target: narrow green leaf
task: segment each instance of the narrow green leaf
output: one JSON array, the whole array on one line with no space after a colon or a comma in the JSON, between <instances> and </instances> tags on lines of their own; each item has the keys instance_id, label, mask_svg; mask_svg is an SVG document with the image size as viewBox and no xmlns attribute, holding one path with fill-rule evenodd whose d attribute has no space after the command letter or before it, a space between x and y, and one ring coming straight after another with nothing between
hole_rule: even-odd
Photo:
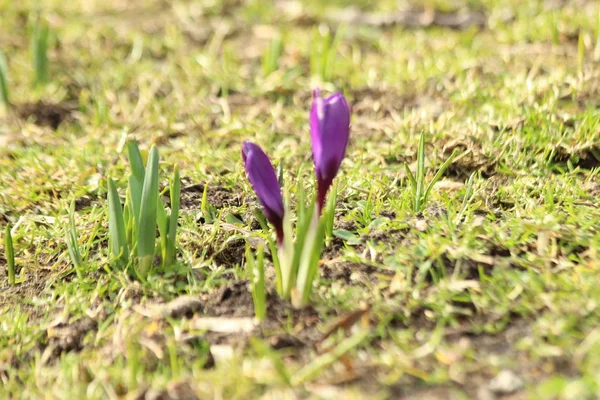
<instances>
[{"instance_id":1,"label":"narrow green leaf","mask_svg":"<svg viewBox=\"0 0 600 400\"><path fill-rule=\"evenodd\" d=\"M156 219L160 237L161 258L163 267L165 267L167 263L168 234L169 224L169 219L166 211L166 207L160 195L157 195L157 205L156 212L157 210Z\"/></svg>"},{"instance_id":2,"label":"narrow green leaf","mask_svg":"<svg viewBox=\"0 0 600 400\"><path fill-rule=\"evenodd\" d=\"M3 52L0 49L0 103L5 107L9 107L10 105L8 81L8 66L6 58Z\"/></svg>"},{"instance_id":3,"label":"narrow green leaf","mask_svg":"<svg viewBox=\"0 0 600 400\"><path fill-rule=\"evenodd\" d=\"M139 183L141 189L141 185L144 180L144 164L142 156L138 146L137 142L133 140L129 140L127 143L128 153L129 160L132 171L132 175Z\"/></svg>"},{"instance_id":4,"label":"narrow green leaf","mask_svg":"<svg viewBox=\"0 0 600 400\"><path fill-rule=\"evenodd\" d=\"M139 226L139 222L141 205L141 201L143 186L143 180L138 180L134 175L130 175L128 185L129 189L128 194L130 199L131 215L133 219L134 226Z\"/></svg>"},{"instance_id":5,"label":"narrow green leaf","mask_svg":"<svg viewBox=\"0 0 600 400\"><path fill-rule=\"evenodd\" d=\"M356 234L350 231L343 229L338 229L333 231L333 235L336 237L341 239L345 241L356 241L360 238Z\"/></svg>"},{"instance_id":6,"label":"narrow green leaf","mask_svg":"<svg viewBox=\"0 0 600 400\"><path fill-rule=\"evenodd\" d=\"M208 201L208 183L206 183L203 189L203 193L201 201L201 211L203 218L204 216L205 223L210 223L214 222L214 215L212 211L211 206Z\"/></svg>"},{"instance_id":7,"label":"narrow green leaf","mask_svg":"<svg viewBox=\"0 0 600 400\"><path fill-rule=\"evenodd\" d=\"M302 306L308 305L310 302L310 298L313 288L314 279L318 276L319 265L324 244L325 224L317 218L317 226L315 235L311 246L305 245L305 249L309 251L308 256L310 257L308 265L308 270L303 287L302 296ZM314 229L311 223L311 230Z\"/></svg>"},{"instance_id":8,"label":"narrow green leaf","mask_svg":"<svg viewBox=\"0 0 600 400\"><path fill-rule=\"evenodd\" d=\"M325 232L325 236L328 242L333 239L333 231L335 216L335 209L337 198L337 192L338 186L336 182L332 187L329 196L325 210L324 215Z\"/></svg>"},{"instance_id":9,"label":"narrow green leaf","mask_svg":"<svg viewBox=\"0 0 600 400\"><path fill-rule=\"evenodd\" d=\"M13 241L11 232L11 228L9 224L7 224L5 230L5 255L7 262L7 267L8 281L9 285L14 286L15 284L15 258L14 254Z\"/></svg>"},{"instance_id":10,"label":"narrow green leaf","mask_svg":"<svg viewBox=\"0 0 600 400\"><path fill-rule=\"evenodd\" d=\"M293 288L297 272L298 264L298 260L296 252L297 241L294 243L294 234L292 222L290 216L289 197L287 191L286 191L284 199L284 207L283 230L284 232L283 243L278 244L278 252L277 250L280 273L281 287L281 296L289 301L292 288ZM300 222L297 222L297 226L299 226Z\"/></svg>"},{"instance_id":11,"label":"narrow green leaf","mask_svg":"<svg viewBox=\"0 0 600 400\"><path fill-rule=\"evenodd\" d=\"M299 288L303 288L307 279L310 259L306 259L307 250L304 248L310 246L315 237L310 233L314 231L313 224L318 223L318 212L315 205L312 207L307 207L303 215L302 219L297 219L296 226L295 242L291 245L293 255L291 265L288 293L288 298L292 287L296 286L297 298L302 296L302 290ZM290 243L294 236L290 231L290 234L285 233L284 241L290 235Z\"/></svg>"},{"instance_id":12,"label":"narrow green leaf","mask_svg":"<svg viewBox=\"0 0 600 400\"><path fill-rule=\"evenodd\" d=\"M257 260L255 268L255 284L257 295L258 304L257 317L260 322L266 317L266 300L267 294L265 282L264 255L263 245L259 244L257 251Z\"/></svg>"},{"instance_id":13,"label":"narrow green leaf","mask_svg":"<svg viewBox=\"0 0 600 400\"><path fill-rule=\"evenodd\" d=\"M269 233L270 231L268 224L263 212L259 209L254 209L253 214L257 220L262 229L264 233Z\"/></svg>"},{"instance_id":14,"label":"narrow green leaf","mask_svg":"<svg viewBox=\"0 0 600 400\"><path fill-rule=\"evenodd\" d=\"M414 176L409 167L407 163L405 161L404 165L405 171L408 178L410 182L414 197L416 194L417 184Z\"/></svg>"},{"instance_id":15,"label":"narrow green leaf","mask_svg":"<svg viewBox=\"0 0 600 400\"><path fill-rule=\"evenodd\" d=\"M83 275L82 269L83 265L81 254L79 249L78 240L78 236L76 228L74 219L75 213L75 203L76 202L72 201L70 206L69 213L69 223L67 237L67 247L74 267L79 278L82 279Z\"/></svg>"},{"instance_id":16,"label":"narrow green leaf","mask_svg":"<svg viewBox=\"0 0 600 400\"><path fill-rule=\"evenodd\" d=\"M31 45L32 49L32 60L35 74L34 78L35 86L41 86L46 84L50 81L49 74L48 47L49 41L49 28L47 23L42 18L38 18L34 26Z\"/></svg>"},{"instance_id":17,"label":"narrow green leaf","mask_svg":"<svg viewBox=\"0 0 600 400\"><path fill-rule=\"evenodd\" d=\"M459 226L462 222L465 214L471 201L472 201L474 196L473 189L473 183L476 172L473 172L470 176L466 184L466 189L460 211L456 216L454 220L454 225ZM547 204L552 204L554 196L547 197L546 200ZM548 187L548 191L552 188Z\"/></svg>"},{"instance_id":18,"label":"narrow green leaf","mask_svg":"<svg viewBox=\"0 0 600 400\"><path fill-rule=\"evenodd\" d=\"M268 235L266 239L270 252L272 260L276 274L276 285L277 291L283 298L283 283L281 267L279 255L279 250L276 241L272 239L268 225L265 217L263 213L260 209L256 209L253 213L259 224L264 233Z\"/></svg>"},{"instance_id":19,"label":"narrow green leaf","mask_svg":"<svg viewBox=\"0 0 600 400\"><path fill-rule=\"evenodd\" d=\"M150 151L145 173L144 182L142 192L140 214L140 223L138 231L138 241L137 246L139 262L139 271L143 277L148 273L153 263L157 223L157 217L159 157L157 148L153 146Z\"/></svg>"},{"instance_id":20,"label":"narrow green leaf","mask_svg":"<svg viewBox=\"0 0 600 400\"><path fill-rule=\"evenodd\" d=\"M317 263L316 267L318 270L318 264L323 243L324 224L320 223L320 217L315 205L313 209L312 214L307 224L306 221L299 222L299 229L296 238L295 259L297 259L298 270L295 274L296 278L296 291L292 298L293 306L300 307L306 304L307 291L309 297L312 286L313 271L315 268L315 258ZM319 254L314 254L317 250Z\"/></svg>"},{"instance_id":21,"label":"narrow green leaf","mask_svg":"<svg viewBox=\"0 0 600 400\"><path fill-rule=\"evenodd\" d=\"M433 187L441 178L443 174L448 167L453 161L455 157L456 152L453 152L449 157L442 165L438 170L432 179L427 188L423 196L423 203L426 203L430 192Z\"/></svg>"},{"instance_id":22,"label":"narrow green leaf","mask_svg":"<svg viewBox=\"0 0 600 400\"><path fill-rule=\"evenodd\" d=\"M175 262L177 243L177 232L178 218L180 206L180 191L181 185L179 169L175 165L170 190L171 212L169 218L169 223L168 236L169 234L167 253L166 260L167 258L167 267Z\"/></svg>"},{"instance_id":23,"label":"narrow green leaf","mask_svg":"<svg viewBox=\"0 0 600 400\"><path fill-rule=\"evenodd\" d=\"M112 179L108 177L108 199L109 233L109 237L111 244L111 255L116 261L126 263L128 259L128 248L123 213L118 193L115 185Z\"/></svg>"},{"instance_id":24,"label":"narrow green leaf","mask_svg":"<svg viewBox=\"0 0 600 400\"><path fill-rule=\"evenodd\" d=\"M304 220L306 216L307 211L306 200L305 187L304 189L303 185L298 185L297 188L297 211L296 213L298 221Z\"/></svg>"},{"instance_id":25,"label":"narrow green leaf","mask_svg":"<svg viewBox=\"0 0 600 400\"><path fill-rule=\"evenodd\" d=\"M416 177L415 212L421 212L422 197L425 184L425 135L422 131L421 135L418 148L417 165Z\"/></svg>"},{"instance_id":26,"label":"narrow green leaf","mask_svg":"<svg viewBox=\"0 0 600 400\"><path fill-rule=\"evenodd\" d=\"M275 35L277 36L273 37L263 59L263 63L262 67L264 76L267 76L276 71L279 67L279 61L282 51L282 41L280 35Z\"/></svg>"},{"instance_id":27,"label":"narrow green leaf","mask_svg":"<svg viewBox=\"0 0 600 400\"><path fill-rule=\"evenodd\" d=\"M128 242L130 252L133 252L133 250L136 246L137 241L136 232L137 226L135 223L134 212L132 206L131 191L129 187L126 191L126 196L125 203L123 207L123 215L126 232L127 244Z\"/></svg>"},{"instance_id":28,"label":"narrow green leaf","mask_svg":"<svg viewBox=\"0 0 600 400\"><path fill-rule=\"evenodd\" d=\"M247 246L246 251L247 270L251 272L251 289L253 297L253 301L255 310L255 316L258 321L262 321L266 315L266 292L264 266L264 253L263 246L262 244L258 246L257 253L257 259L255 260L250 248L250 246Z\"/></svg>"},{"instance_id":29,"label":"narrow green leaf","mask_svg":"<svg viewBox=\"0 0 600 400\"><path fill-rule=\"evenodd\" d=\"M559 46L560 44L559 21L559 15L558 11L554 11L552 14L552 39L553 43L555 46Z\"/></svg>"}]
</instances>

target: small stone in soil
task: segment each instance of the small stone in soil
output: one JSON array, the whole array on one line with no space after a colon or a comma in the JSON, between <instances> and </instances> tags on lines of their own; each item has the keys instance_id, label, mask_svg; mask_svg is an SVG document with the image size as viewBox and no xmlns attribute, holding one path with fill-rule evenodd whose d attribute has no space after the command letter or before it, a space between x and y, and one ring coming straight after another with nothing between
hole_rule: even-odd
<instances>
[{"instance_id":1,"label":"small stone in soil","mask_svg":"<svg viewBox=\"0 0 600 400\"><path fill-rule=\"evenodd\" d=\"M507 394L515 392L523 387L523 380L513 372L509 370L502 370L497 376L490 381L489 385L489 389L493 392L499 394Z\"/></svg>"}]
</instances>

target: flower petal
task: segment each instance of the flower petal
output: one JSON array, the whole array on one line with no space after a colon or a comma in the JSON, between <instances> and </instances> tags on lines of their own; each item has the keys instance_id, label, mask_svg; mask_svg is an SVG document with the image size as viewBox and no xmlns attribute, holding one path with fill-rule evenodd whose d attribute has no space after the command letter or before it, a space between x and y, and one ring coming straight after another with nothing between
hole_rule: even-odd
<instances>
[{"instance_id":1,"label":"flower petal","mask_svg":"<svg viewBox=\"0 0 600 400\"><path fill-rule=\"evenodd\" d=\"M327 191L338 172L345 154L349 138L350 109L346 100L341 93L337 93L325 99L319 97L319 91L317 88L313 94L313 102L310 119L312 147L319 192L319 202L321 206Z\"/></svg>"},{"instance_id":2,"label":"flower petal","mask_svg":"<svg viewBox=\"0 0 600 400\"><path fill-rule=\"evenodd\" d=\"M264 209L265 215L270 222L279 230L282 225L284 213L284 208L281 190L275 171L268 157L259 146L251 142L244 142L242 146L242 154L245 164L245 168L250 182Z\"/></svg>"}]
</instances>

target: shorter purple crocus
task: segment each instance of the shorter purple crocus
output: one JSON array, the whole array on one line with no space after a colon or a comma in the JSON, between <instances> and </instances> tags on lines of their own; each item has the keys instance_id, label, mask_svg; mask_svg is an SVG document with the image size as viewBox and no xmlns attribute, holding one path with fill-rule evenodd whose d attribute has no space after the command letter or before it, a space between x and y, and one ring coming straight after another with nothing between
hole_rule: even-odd
<instances>
[{"instance_id":1,"label":"shorter purple crocus","mask_svg":"<svg viewBox=\"0 0 600 400\"><path fill-rule=\"evenodd\" d=\"M348 143L350 130L350 109L344 96L340 93L336 93L327 98L319 97L319 89L315 89L313 93L313 102L310 117L311 136L313 156L317 181L317 200L319 215L322 210L328 190L338 172L345 154Z\"/></svg>"},{"instance_id":2,"label":"shorter purple crocus","mask_svg":"<svg viewBox=\"0 0 600 400\"><path fill-rule=\"evenodd\" d=\"M265 152L257 145L247 141L242 144L242 155L249 180L257 196L263 207L265 216L271 224L275 227L279 244L283 243L283 229L284 207L281 189L274 168Z\"/></svg>"}]
</instances>

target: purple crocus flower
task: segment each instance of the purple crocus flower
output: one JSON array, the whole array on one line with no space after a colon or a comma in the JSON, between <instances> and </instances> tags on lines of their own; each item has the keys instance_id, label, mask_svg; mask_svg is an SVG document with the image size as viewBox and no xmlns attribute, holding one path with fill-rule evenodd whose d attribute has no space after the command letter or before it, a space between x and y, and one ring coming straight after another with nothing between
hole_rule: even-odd
<instances>
[{"instance_id":1,"label":"purple crocus flower","mask_svg":"<svg viewBox=\"0 0 600 400\"><path fill-rule=\"evenodd\" d=\"M324 99L319 96L319 89L315 89L313 93L313 104L311 109L310 122L313 157L317 181L317 197L319 214L321 212L327 192L339 170L341 164L344 157L349 138L350 109L346 100L341 92Z\"/></svg>"},{"instance_id":2,"label":"purple crocus flower","mask_svg":"<svg viewBox=\"0 0 600 400\"><path fill-rule=\"evenodd\" d=\"M279 245L283 240L283 228L284 206L280 186L274 169L268 157L262 149L257 145L247 141L242 144L242 156L245 164L245 168L250 182L263 207L265 215L271 224L275 227Z\"/></svg>"}]
</instances>

